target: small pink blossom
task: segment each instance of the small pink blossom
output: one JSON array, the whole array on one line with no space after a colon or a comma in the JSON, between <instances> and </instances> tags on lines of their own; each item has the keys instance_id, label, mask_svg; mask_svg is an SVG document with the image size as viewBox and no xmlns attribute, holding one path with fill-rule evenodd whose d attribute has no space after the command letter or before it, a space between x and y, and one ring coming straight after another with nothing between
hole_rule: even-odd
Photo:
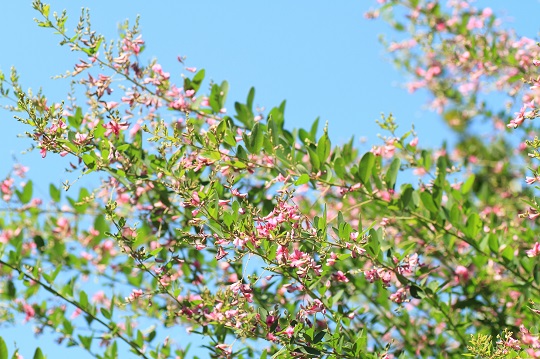
<instances>
[{"instance_id":1,"label":"small pink blossom","mask_svg":"<svg viewBox=\"0 0 540 359\"><path fill-rule=\"evenodd\" d=\"M107 137L112 133L114 133L114 135L118 136L121 130L127 129L129 126L127 123L123 122L119 122L115 120L111 120L108 124L102 126L106 128L106 131L104 135Z\"/></svg>"},{"instance_id":2,"label":"small pink blossom","mask_svg":"<svg viewBox=\"0 0 540 359\"><path fill-rule=\"evenodd\" d=\"M469 269L461 265L460 265L455 268L456 281L462 282L466 282L469 280L470 274Z\"/></svg>"},{"instance_id":3,"label":"small pink blossom","mask_svg":"<svg viewBox=\"0 0 540 359\"><path fill-rule=\"evenodd\" d=\"M23 310L25 314L25 322L27 322L32 319L35 315L35 311L34 307L27 303L24 303L23 306Z\"/></svg>"},{"instance_id":4,"label":"small pink blossom","mask_svg":"<svg viewBox=\"0 0 540 359\"><path fill-rule=\"evenodd\" d=\"M294 327L290 326L288 327L284 330L284 334L286 334L290 339L293 336L294 332Z\"/></svg>"},{"instance_id":5,"label":"small pink blossom","mask_svg":"<svg viewBox=\"0 0 540 359\"><path fill-rule=\"evenodd\" d=\"M129 297L127 297L124 299L128 302L131 302L140 297L143 295L143 291L140 289L133 289L133 290Z\"/></svg>"},{"instance_id":6,"label":"small pink blossom","mask_svg":"<svg viewBox=\"0 0 540 359\"><path fill-rule=\"evenodd\" d=\"M533 246L533 248L529 250L526 251L528 257L535 257L539 255L540 253L540 242L536 242Z\"/></svg>"},{"instance_id":7,"label":"small pink blossom","mask_svg":"<svg viewBox=\"0 0 540 359\"><path fill-rule=\"evenodd\" d=\"M336 280L340 282L345 282L343 283L349 282L349 280L346 276L342 271L339 271L333 274L333 275Z\"/></svg>"}]
</instances>

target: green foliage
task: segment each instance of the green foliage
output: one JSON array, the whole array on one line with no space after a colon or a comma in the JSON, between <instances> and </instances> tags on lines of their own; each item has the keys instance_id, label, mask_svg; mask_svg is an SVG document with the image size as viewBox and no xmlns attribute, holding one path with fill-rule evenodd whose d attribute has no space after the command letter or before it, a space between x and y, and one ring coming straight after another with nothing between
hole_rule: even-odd
<instances>
[{"instance_id":1,"label":"green foliage","mask_svg":"<svg viewBox=\"0 0 540 359\"><path fill-rule=\"evenodd\" d=\"M137 25L123 24L118 45L105 46L104 38L93 30L85 9L73 34L65 29L66 13L50 15L50 7L36 0L33 5L41 16L37 25L57 31L64 45L86 57L71 73L86 102L69 106L48 104L45 95L22 92L16 71L0 76L1 94L8 97L8 87L18 95L17 119L28 127L28 134L46 160L60 153L69 170L96 180L90 189L66 180L62 190L51 183L47 198L39 198L32 181L25 181L16 167L1 184L7 215L0 219L0 263L2 318L8 323L21 316L71 346L79 346L97 358L121 357L119 343L141 358L185 358L190 345L159 337L164 332L176 333L183 325L202 337L211 358L318 358L459 357L504 358L523 357L536 348L537 333L527 331L536 324L539 311L533 306L540 298L536 218L540 209L530 190L518 186L540 145L537 140L527 142L534 153L515 152L502 131L488 141L473 132L470 125L481 118L493 120L496 129L505 113L489 109L474 95L462 89L472 70L490 69L485 78L510 81L509 96L517 96L516 80L507 73L529 73L512 42L492 42L501 35L490 15L470 8L446 9L442 5L412 1L384 3L379 10L397 30L410 33L418 48L397 45L396 60L441 102L442 117L460 137L456 148L422 148L414 128L402 134L391 114L377 122L384 132L381 144L364 153L350 141L333 145L328 124L320 134L318 118L309 128L286 129L284 102L266 112L254 108L255 90L251 88L244 103L234 102L235 115L225 114L229 82L210 83L204 95L205 69L179 79L172 78L155 59L144 64L144 44ZM486 33L480 38L468 19L483 21ZM399 6L419 13L400 19ZM82 284L82 278L93 278L100 290ZM0 359L8 357L7 345L0 339ZM467 50L475 68L458 58ZM538 181L536 171L527 184ZM38 347L33 358L44 357ZM526 118L538 115L533 108ZM435 30L447 32L436 38Z\"/></svg>"}]
</instances>

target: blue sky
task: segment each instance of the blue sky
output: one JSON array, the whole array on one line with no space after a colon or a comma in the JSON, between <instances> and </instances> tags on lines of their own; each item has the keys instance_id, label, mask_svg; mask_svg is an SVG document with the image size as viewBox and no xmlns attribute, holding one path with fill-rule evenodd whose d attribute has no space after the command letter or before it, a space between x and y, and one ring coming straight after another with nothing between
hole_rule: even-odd
<instances>
[{"instance_id":1,"label":"blue sky","mask_svg":"<svg viewBox=\"0 0 540 359\"><path fill-rule=\"evenodd\" d=\"M375 143L379 129L375 122L381 112L394 114L405 132L414 122L422 145L439 145L451 136L445 125L433 114L423 108L427 98L421 94L411 95L401 86L406 80L387 61L377 38L378 33L389 33L389 28L381 21L366 21L362 15L375 1L348 1L330 2L297 0L287 1L173 1L150 2L117 0L113 1L95 0L90 6L94 29L115 40L119 22L141 15L141 28L147 44L146 55L158 58L163 68L178 77L181 69L176 60L177 55L187 56L187 65L206 69L207 78L217 81L228 80L230 87L228 107L232 113L234 100L244 101L250 86L256 87L255 104L269 108L287 99L286 123L289 128L309 126L316 117L329 122L330 134L334 142L344 142L354 135L356 139L367 137L370 144ZM0 69L6 73L13 64L19 69L23 87L42 88L55 101L62 100L69 89L69 82L49 79L72 68L80 56L58 46L59 39L51 31L38 28L32 20L37 14L31 9L31 1L5 1L0 8ZM0 175L4 175L12 165L12 155L31 167L30 178L39 179L35 186L45 195L49 182L59 183L77 176L64 173L65 164L51 156L42 161L38 153L19 155L31 143L17 138L26 129L14 121L10 113L0 110L0 118L4 126L0 134ZM537 16L540 12L540 1L512 2L512 8L505 8L511 3L503 0L486 1L477 4L488 4L511 23L520 34L537 38L539 27ZM9 333L6 339L17 340L26 359L31 357L30 348L40 345L31 334L31 328L27 325ZM81 7L91 3L77 0L52 1L52 10L67 9L71 20L68 27L73 28L79 16ZM72 354L68 351L53 351L54 343L45 353L52 357ZM4 336L6 329L0 327L0 335Z\"/></svg>"}]
</instances>

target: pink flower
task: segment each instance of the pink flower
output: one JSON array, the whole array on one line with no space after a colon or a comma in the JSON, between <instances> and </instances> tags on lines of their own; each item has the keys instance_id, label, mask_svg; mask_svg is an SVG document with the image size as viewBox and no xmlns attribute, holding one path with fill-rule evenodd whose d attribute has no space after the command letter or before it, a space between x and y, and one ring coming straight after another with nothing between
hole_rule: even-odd
<instances>
[{"instance_id":1,"label":"pink flower","mask_svg":"<svg viewBox=\"0 0 540 359\"><path fill-rule=\"evenodd\" d=\"M218 350L219 349L228 354L231 354L232 352L232 345L224 344L218 344L215 346Z\"/></svg>"},{"instance_id":2,"label":"pink flower","mask_svg":"<svg viewBox=\"0 0 540 359\"><path fill-rule=\"evenodd\" d=\"M540 242L536 242L533 247L532 249L526 251L528 257L535 257L539 255L540 253Z\"/></svg>"},{"instance_id":3,"label":"pink flower","mask_svg":"<svg viewBox=\"0 0 540 359\"><path fill-rule=\"evenodd\" d=\"M127 297L124 299L128 302L131 302L140 297L143 295L143 291L140 289L133 289L133 290L129 297Z\"/></svg>"},{"instance_id":4,"label":"pink flower","mask_svg":"<svg viewBox=\"0 0 540 359\"><path fill-rule=\"evenodd\" d=\"M117 136L119 135L120 131L128 128L129 126L127 123L123 122L119 122L115 120L111 120L108 124L102 126L107 129L104 135L107 137L112 133L113 133Z\"/></svg>"},{"instance_id":5,"label":"pink flower","mask_svg":"<svg viewBox=\"0 0 540 359\"><path fill-rule=\"evenodd\" d=\"M468 281L470 274L469 270L465 267L461 265L458 265L454 271L456 275L456 281L463 282L464 282Z\"/></svg>"},{"instance_id":6,"label":"pink flower","mask_svg":"<svg viewBox=\"0 0 540 359\"><path fill-rule=\"evenodd\" d=\"M70 318L71 320L72 318L72 320L76 318L83 312L82 309L78 308L76 308L74 312L72 314Z\"/></svg>"},{"instance_id":7,"label":"pink flower","mask_svg":"<svg viewBox=\"0 0 540 359\"><path fill-rule=\"evenodd\" d=\"M35 311L33 307L27 303L24 303L23 306L23 310L26 316L25 317L25 322L27 322L35 316Z\"/></svg>"},{"instance_id":8,"label":"pink flower","mask_svg":"<svg viewBox=\"0 0 540 359\"><path fill-rule=\"evenodd\" d=\"M81 145L88 141L88 134L76 133L75 135L75 139L73 142L78 145Z\"/></svg>"},{"instance_id":9,"label":"pink flower","mask_svg":"<svg viewBox=\"0 0 540 359\"><path fill-rule=\"evenodd\" d=\"M534 183L539 180L539 177L528 177L527 175L526 179L526 183L530 185Z\"/></svg>"},{"instance_id":10,"label":"pink flower","mask_svg":"<svg viewBox=\"0 0 540 359\"><path fill-rule=\"evenodd\" d=\"M338 271L337 273L333 274L334 278L340 282L345 282L343 283L349 282L349 280L342 271Z\"/></svg>"},{"instance_id":11,"label":"pink flower","mask_svg":"<svg viewBox=\"0 0 540 359\"><path fill-rule=\"evenodd\" d=\"M400 288L394 293L390 295L389 299L396 303L400 304L404 302L407 298L407 289L405 288Z\"/></svg>"},{"instance_id":12,"label":"pink flower","mask_svg":"<svg viewBox=\"0 0 540 359\"><path fill-rule=\"evenodd\" d=\"M331 266L333 266L336 262L337 256L333 251L330 255L330 258L327 259L326 265Z\"/></svg>"},{"instance_id":13,"label":"pink flower","mask_svg":"<svg viewBox=\"0 0 540 359\"><path fill-rule=\"evenodd\" d=\"M294 327L290 326L288 327L284 330L284 334L286 334L290 339L293 336L294 332Z\"/></svg>"},{"instance_id":14,"label":"pink flower","mask_svg":"<svg viewBox=\"0 0 540 359\"><path fill-rule=\"evenodd\" d=\"M491 8L487 7L488 8L484 8L482 12L482 16L483 18L487 18L491 16L492 16L493 12Z\"/></svg>"}]
</instances>

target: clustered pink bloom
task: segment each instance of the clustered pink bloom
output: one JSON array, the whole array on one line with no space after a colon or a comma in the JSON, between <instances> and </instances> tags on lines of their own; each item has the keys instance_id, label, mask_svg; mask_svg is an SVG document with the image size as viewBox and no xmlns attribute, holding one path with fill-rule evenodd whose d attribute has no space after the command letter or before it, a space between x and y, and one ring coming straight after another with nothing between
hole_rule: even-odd
<instances>
[{"instance_id":1,"label":"clustered pink bloom","mask_svg":"<svg viewBox=\"0 0 540 359\"><path fill-rule=\"evenodd\" d=\"M418 267L422 265L419 261L418 253L414 253L414 254L406 256L396 268L397 272L402 275L412 275ZM394 262L396 262L397 264L398 259L394 257Z\"/></svg>"},{"instance_id":2,"label":"clustered pink bloom","mask_svg":"<svg viewBox=\"0 0 540 359\"><path fill-rule=\"evenodd\" d=\"M84 134L77 132L75 135L75 139L73 142L78 145L83 145L89 140L89 136L88 134Z\"/></svg>"},{"instance_id":3,"label":"clustered pink bloom","mask_svg":"<svg viewBox=\"0 0 540 359\"><path fill-rule=\"evenodd\" d=\"M128 53L132 52L135 56L139 54L141 50L141 46L144 45L144 40L142 40L142 36L140 35L134 39L129 36L125 36L122 40L123 45L122 48L123 51Z\"/></svg>"},{"instance_id":4,"label":"clustered pink bloom","mask_svg":"<svg viewBox=\"0 0 540 359\"><path fill-rule=\"evenodd\" d=\"M98 99L100 99L106 92L109 96L113 91L110 87L112 80L110 76L102 75L104 74L99 74L97 79L96 79L89 74L88 75L88 80L86 80L86 82L90 88L96 87L96 94Z\"/></svg>"},{"instance_id":5,"label":"clustered pink bloom","mask_svg":"<svg viewBox=\"0 0 540 359\"><path fill-rule=\"evenodd\" d=\"M385 141L385 145L381 146L375 146L369 151L373 153L373 154L377 156L381 156L384 158L391 158L394 156L395 150L396 149L395 144L397 140L396 138L390 138Z\"/></svg>"},{"instance_id":6,"label":"clustered pink bloom","mask_svg":"<svg viewBox=\"0 0 540 359\"><path fill-rule=\"evenodd\" d=\"M253 290L250 286L249 284L244 284L240 281L238 281L230 286L231 291L234 293L240 293L240 291L245 299L249 302L253 302Z\"/></svg>"},{"instance_id":7,"label":"clustered pink bloom","mask_svg":"<svg viewBox=\"0 0 540 359\"><path fill-rule=\"evenodd\" d=\"M375 282L377 280L381 280L384 286L388 287L391 285L392 277L392 272L384 269L385 268L372 268L374 269L364 271L364 274L367 280L371 283Z\"/></svg>"},{"instance_id":8,"label":"clustered pink bloom","mask_svg":"<svg viewBox=\"0 0 540 359\"><path fill-rule=\"evenodd\" d=\"M400 304L406 301L407 297L407 288L402 288L399 288L396 292L391 294L389 298L391 300L396 303Z\"/></svg>"},{"instance_id":9,"label":"clustered pink bloom","mask_svg":"<svg viewBox=\"0 0 540 359\"><path fill-rule=\"evenodd\" d=\"M113 119L109 123L105 124L103 124L103 127L107 129L104 135L107 137L111 134L114 133L114 135L118 136L119 135L121 130L126 130L129 126L127 123L118 121Z\"/></svg>"},{"instance_id":10,"label":"clustered pink bloom","mask_svg":"<svg viewBox=\"0 0 540 359\"><path fill-rule=\"evenodd\" d=\"M21 178L24 178L26 173L29 171L29 168L20 164L16 163L18 164L14 164L13 169L15 175Z\"/></svg>"},{"instance_id":11,"label":"clustered pink bloom","mask_svg":"<svg viewBox=\"0 0 540 359\"><path fill-rule=\"evenodd\" d=\"M277 207L270 213L266 216L258 219L256 226L257 232L259 236L271 239L271 235L274 230L278 228L281 224L285 223L289 223L293 222L293 228L297 228L299 226L298 222L301 218L301 214L297 205L291 205L284 201L279 201Z\"/></svg>"},{"instance_id":12,"label":"clustered pink bloom","mask_svg":"<svg viewBox=\"0 0 540 359\"><path fill-rule=\"evenodd\" d=\"M136 299L142 296L144 293L142 289L133 289L132 292L129 297L125 297L126 302L132 302Z\"/></svg>"},{"instance_id":13,"label":"clustered pink bloom","mask_svg":"<svg viewBox=\"0 0 540 359\"><path fill-rule=\"evenodd\" d=\"M11 199L13 192L14 179L12 178L8 178L4 180L3 180L0 186L0 190L3 196L4 197L2 197L4 201L8 201Z\"/></svg>"},{"instance_id":14,"label":"clustered pink bloom","mask_svg":"<svg viewBox=\"0 0 540 359\"><path fill-rule=\"evenodd\" d=\"M35 315L35 310L33 306L25 302L22 306L23 306L23 310L25 314L25 318L24 321L27 322L32 319Z\"/></svg>"}]
</instances>

